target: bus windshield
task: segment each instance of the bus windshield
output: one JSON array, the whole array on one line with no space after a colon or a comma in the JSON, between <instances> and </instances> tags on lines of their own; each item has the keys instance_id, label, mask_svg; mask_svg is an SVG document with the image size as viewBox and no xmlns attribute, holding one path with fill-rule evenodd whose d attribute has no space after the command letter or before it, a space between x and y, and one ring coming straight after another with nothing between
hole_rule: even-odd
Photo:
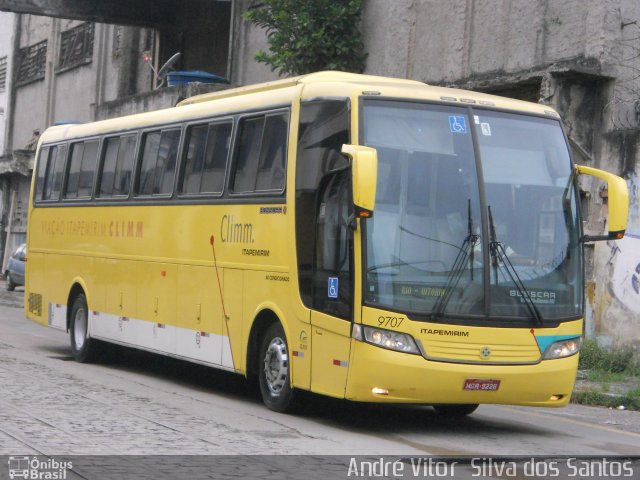
<instances>
[{"instance_id":1,"label":"bus windshield","mask_svg":"<svg viewBox=\"0 0 640 480\"><path fill-rule=\"evenodd\" d=\"M535 320L539 322L578 318L582 309L581 254L573 172L566 141L558 120L478 109L381 100L367 100L364 105L364 144L378 150L378 179L375 215L366 223L365 303L432 319L463 318L486 324L488 320Z\"/></svg>"}]
</instances>

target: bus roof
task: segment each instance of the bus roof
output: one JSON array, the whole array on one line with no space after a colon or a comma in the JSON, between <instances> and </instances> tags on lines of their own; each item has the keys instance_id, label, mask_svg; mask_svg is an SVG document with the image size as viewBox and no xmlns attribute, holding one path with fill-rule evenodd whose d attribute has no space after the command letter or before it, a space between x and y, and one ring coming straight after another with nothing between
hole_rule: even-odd
<instances>
[{"instance_id":1,"label":"bus roof","mask_svg":"<svg viewBox=\"0 0 640 480\"><path fill-rule=\"evenodd\" d=\"M419 81L332 71L324 71L295 77L199 95L184 100L175 107L77 125L63 125L50 127L42 135L40 141L53 142L75 138L149 127L187 121L214 115L224 115L277 105L291 104L292 97L298 96L302 98L376 96L408 100L429 101L462 105L474 105L559 118L558 114L549 106L476 92L451 88L431 86Z\"/></svg>"},{"instance_id":2,"label":"bus roof","mask_svg":"<svg viewBox=\"0 0 640 480\"><path fill-rule=\"evenodd\" d=\"M387 77L365 75L334 71L323 71L290 78L231 89L197 95L184 100L176 106L181 106L223 98L284 88L301 84L308 85L318 83L342 83L361 84L368 83L373 84L396 85L400 86L413 85L425 86L426 84L418 81Z\"/></svg>"}]
</instances>

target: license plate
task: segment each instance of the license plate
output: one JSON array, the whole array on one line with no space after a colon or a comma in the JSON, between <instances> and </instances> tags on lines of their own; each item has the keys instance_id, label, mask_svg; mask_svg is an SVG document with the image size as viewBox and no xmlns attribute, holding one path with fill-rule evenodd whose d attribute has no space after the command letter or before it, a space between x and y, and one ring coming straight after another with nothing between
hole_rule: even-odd
<instances>
[{"instance_id":1,"label":"license plate","mask_svg":"<svg viewBox=\"0 0 640 480\"><path fill-rule=\"evenodd\" d=\"M463 390L472 391L498 391L501 381L494 379L466 379L463 386Z\"/></svg>"}]
</instances>

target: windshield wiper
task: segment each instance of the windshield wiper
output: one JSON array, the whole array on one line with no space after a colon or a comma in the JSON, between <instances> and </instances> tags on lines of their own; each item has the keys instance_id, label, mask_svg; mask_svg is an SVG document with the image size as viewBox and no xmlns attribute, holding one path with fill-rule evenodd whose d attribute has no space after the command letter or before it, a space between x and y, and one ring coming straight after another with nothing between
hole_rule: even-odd
<instances>
[{"instance_id":1,"label":"windshield wiper","mask_svg":"<svg viewBox=\"0 0 640 480\"><path fill-rule=\"evenodd\" d=\"M473 280L473 272L474 250L475 246L479 239L478 235L473 234L473 222L471 212L471 200L468 198L468 233L459 249L458 255L456 257L447 279L442 296L439 297L434 306L431 317L436 320L441 319L454 291L461 278L469 258L471 280Z\"/></svg>"},{"instance_id":2,"label":"windshield wiper","mask_svg":"<svg viewBox=\"0 0 640 480\"><path fill-rule=\"evenodd\" d=\"M401 260L396 260L398 261L386 263L371 266L371 267L367 268L367 272L370 273L374 272L380 269L387 268L391 268L403 266L409 266L410 264Z\"/></svg>"},{"instance_id":3,"label":"windshield wiper","mask_svg":"<svg viewBox=\"0 0 640 480\"><path fill-rule=\"evenodd\" d=\"M491 263L495 273L495 283L498 284L498 268L502 262L511 280L517 289L529 311L539 326L543 326L544 322L543 318L531 297L529 292L520 278L517 272L510 261L507 255L503 244L497 240L497 236L492 214L491 206L488 206L489 231L490 239L489 246L491 259Z\"/></svg>"}]
</instances>

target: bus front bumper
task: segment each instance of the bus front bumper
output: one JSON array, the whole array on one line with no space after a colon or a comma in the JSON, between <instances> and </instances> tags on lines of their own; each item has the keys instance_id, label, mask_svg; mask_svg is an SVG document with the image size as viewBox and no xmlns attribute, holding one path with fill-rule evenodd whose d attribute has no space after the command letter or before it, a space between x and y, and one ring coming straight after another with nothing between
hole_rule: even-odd
<instances>
[{"instance_id":1,"label":"bus front bumper","mask_svg":"<svg viewBox=\"0 0 640 480\"><path fill-rule=\"evenodd\" d=\"M419 355L406 354L377 347L358 341L353 341L351 361L346 390L346 398L355 401L424 404L502 404L553 407L565 406L569 402L577 371L578 355L560 359L548 360L532 365L509 365L465 364L430 361ZM470 380L481 380L477 383L492 383L494 387L499 380L496 391L465 390L464 386Z\"/></svg>"}]
</instances>

